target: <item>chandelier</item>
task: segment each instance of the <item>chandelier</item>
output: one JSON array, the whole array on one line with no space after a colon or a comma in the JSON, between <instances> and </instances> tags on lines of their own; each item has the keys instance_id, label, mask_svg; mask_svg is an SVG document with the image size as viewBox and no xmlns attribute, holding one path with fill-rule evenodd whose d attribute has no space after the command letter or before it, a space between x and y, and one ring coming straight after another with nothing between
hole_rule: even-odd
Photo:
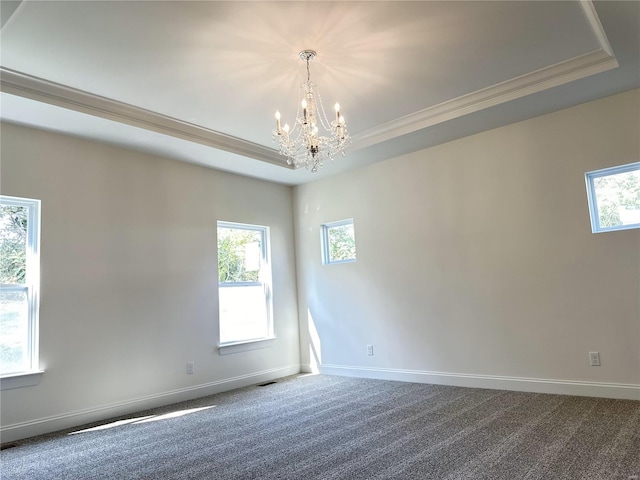
<instances>
[{"instance_id":1,"label":"chandelier","mask_svg":"<svg viewBox=\"0 0 640 480\"><path fill-rule=\"evenodd\" d=\"M329 121L324 109L317 85L310 80L309 62L316 56L316 52L312 50L304 50L299 53L299 57L306 62L307 74L307 81L300 86L300 99L296 116L296 121L291 129L288 124L281 126L280 111L275 111L276 127L273 131L273 140L279 142L279 153L287 157L287 164L292 165L297 168L303 166L315 173L328 160L332 161L337 154L345 155L344 148L350 141L344 118L341 114L339 104L335 103L335 117L334 121Z\"/></svg>"}]
</instances>

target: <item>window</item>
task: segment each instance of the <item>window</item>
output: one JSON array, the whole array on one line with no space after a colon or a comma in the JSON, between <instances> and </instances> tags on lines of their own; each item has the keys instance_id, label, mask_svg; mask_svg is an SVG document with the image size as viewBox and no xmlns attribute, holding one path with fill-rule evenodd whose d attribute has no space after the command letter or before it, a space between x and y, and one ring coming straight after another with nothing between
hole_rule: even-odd
<instances>
[{"instance_id":1,"label":"window","mask_svg":"<svg viewBox=\"0 0 640 480\"><path fill-rule=\"evenodd\" d=\"M0 375L4 377L38 372L38 310L40 201L36 200L5 196L0 196L0 341Z\"/></svg>"},{"instance_id":2,"label":"window","mask_svg":"<svg viewBox=\"0 0 640 480\"><path fill-rule=\"evenodd\" d=\"M640 162L636 163L589 172L585 174L592 229L593 233L636 228L640 228Z\"/></svg>"},{"instance_id":3,"label":"window","mask_svg":"<svg viewBox=\"0 0 640 480\"><path fill-rule=\"evenodd\" d=\"M217 222L218 255L220 339L221 345L255 341L274 337L271 317L272 308L271 295L271 275L269 259L269 231L268 227L223 222Z\"/></svg>"},{"instance_id":4,"label":"window","mask_svg":"<svg viewBox=\"0 0 640 480\"><path fill-rule=\"evenodd\" d=\"M353 218L341 221L322 225L322 232L323 264L328 264L352 262L356 262L356 250Z\"/></svg>"}]
</instances>

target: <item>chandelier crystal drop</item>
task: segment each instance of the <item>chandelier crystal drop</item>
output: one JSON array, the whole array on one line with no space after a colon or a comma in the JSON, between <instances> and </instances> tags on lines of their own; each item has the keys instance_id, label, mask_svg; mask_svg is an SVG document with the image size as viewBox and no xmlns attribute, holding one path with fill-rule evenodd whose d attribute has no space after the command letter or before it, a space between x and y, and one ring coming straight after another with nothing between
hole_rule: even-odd
<instances>
[{"instance_id":1,"label":"chandelier crystal drop","mask_svg":"<svg viewBox=\"0 0 640 480\"><path fill-rule=\"evenodd\" d=\"M310 80L309 62L316 56L316 52L312 50L305 50L299 53L300 58L306 62L307 72L307 81L300 86L300 99L293 128L286 124L282 127L280 112L276 111L276 127L273 131L273 140L279 142L279 153L287 157L287 163L297 168L303 166L315 173L323 166L325 161L332 160L337 154L345 155L344 150L350 139L344 118L341 114L339 104L335 103L335 120L329 121L324 109L318 86Z\"/></svg>"}]
</instances>

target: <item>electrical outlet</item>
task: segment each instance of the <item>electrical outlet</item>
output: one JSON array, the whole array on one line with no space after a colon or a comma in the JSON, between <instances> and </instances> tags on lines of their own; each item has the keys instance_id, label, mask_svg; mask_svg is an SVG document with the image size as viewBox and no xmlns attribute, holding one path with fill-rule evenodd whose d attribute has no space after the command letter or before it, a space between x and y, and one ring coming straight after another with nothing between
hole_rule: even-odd
<instances>
[{"instance_id":1,"label":"electrical outlet","mask_svg":"<svg viewBox=\"0 0 640 480\"><path fill-rule=\"evenodd\" d=\"M600 361L599 352L589 352L590 365L593 366L599 366L601 365Z\"/></svg>"},{"instance_id":2,"label":"electrical outlet","mask_svg":"<svg viewBox=\"0 0 640 480\"><path fill-rule=\"evenodd\" d=\"M373 345L367 345L367 355L369 356L373 356Z\"/></svg>"},{"instance_id":3,"label":"electrical outlet","mask_svg":"<svg viewBox=\"0 0 640 480\"><path fill-rule=\"evenodd\" d=\"M188 362L187 365L187 374L193 374L194 372L194 362Z\"/></svg>"}]
</instances>

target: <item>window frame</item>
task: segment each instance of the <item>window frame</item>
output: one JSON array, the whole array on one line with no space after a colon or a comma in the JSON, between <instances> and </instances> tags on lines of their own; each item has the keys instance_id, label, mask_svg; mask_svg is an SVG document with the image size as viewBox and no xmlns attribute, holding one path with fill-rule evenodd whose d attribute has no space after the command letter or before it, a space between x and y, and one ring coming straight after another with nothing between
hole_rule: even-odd
<instances>
[{"instance_id":1,"label":"window frame","mask_svg":"<svg viewBox=\"0 0 640 480\"><path fill-rule=\"evenodd\" d=\"M599 209L595 189L594 180L598 178L611 176L632 171L640 171L640 162L633 163L601 169L591 171L585 173L585 178L588 202L592 233L599 233L623 230L637 229L640 228L640 222L626 225L622 225L610 227L601 227L600 222Z\"/></svg>"},{"instance_id":2,"label":"window frame","mask_svg":"<svg viewBox=\"0 0 640 480\"><path fill-rule=\"evenodd\" d=\"M40 287L40 243L41 221L41 200L4 195L0 195L0 204L27 208L26 268L25 284L1 284L2 291L25 291L27 298L27 324L28 338L26 355L28 367L24 370L9 372L0 372L2 390L37 384L43 371L39 369L39 309Z\"/></svg>"},{"instance_id":3,"label":"window frame","mask_svg":"<svg viewBox=\"0 0 640 480\"><path fill-rule=\"evenodd\" d=\"M270 346L275 337L273 315L272 278L270 247L270 228L266 226L225 221L217 221L216 237L218 238L218 229L223 228L260 232L261 238L261 246L260 253L261 257L260 278L257 282L218 282L218 299L220 293L220 289L224 288L262 285L264 290L266 313L266 336L254 338L230 341L222 341L220 336L222 325L222 315L218 304L218 348L221 355L255 349ZM215 276L219 276L218 270Z\"/></svg>"},{"instance_id":4,"label":"window frame","mask_svg":"<svg viewBox=\"0 0 640 480\"><path fill-rule=\"evenodd\" d=\"M341 260L331 260L330 251L330 246L329 231L333 228L349 225L353 225L354 235L354 244L355 242L355 223L353 218L338 221L325 223L321 225L321 231L322 265L328 265L350 263L356 262L357 258L357 254L352 258Z\"/></svg>"}]
</instances>

